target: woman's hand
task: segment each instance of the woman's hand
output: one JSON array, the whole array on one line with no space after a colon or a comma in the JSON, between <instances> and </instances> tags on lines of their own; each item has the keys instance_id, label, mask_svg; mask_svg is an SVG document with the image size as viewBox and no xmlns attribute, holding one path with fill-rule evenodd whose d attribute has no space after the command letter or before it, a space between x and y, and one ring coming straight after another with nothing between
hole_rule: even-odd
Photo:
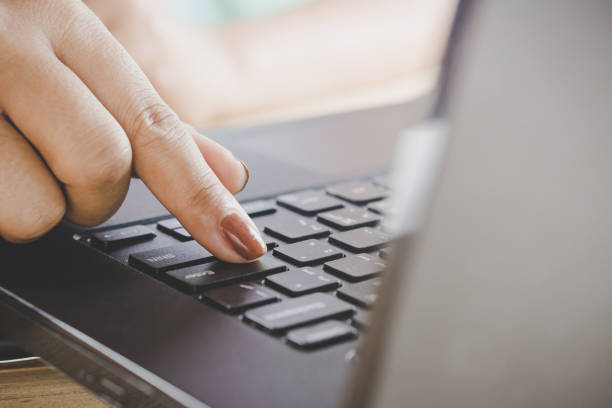
<instances>
[{"instance_id":1,"label":"woman's hand","mask_svg":"<svg viewBox=\"0 0 612 408\"><path fill-rule=\"evenodd\" d=\"M256 228L232 195L243 188L248 178L247 169L230 152L183 123L158 95L141 70L95 15L80 0L0 0L0 236L12 242L25 242L43 235L65 216L77 224L92 226L102 222L116 211L126 194L132 169L191 233L196 240L221 259L238 263L254 259L266 253L265 246Z\"/></svg>"}]
</instances>

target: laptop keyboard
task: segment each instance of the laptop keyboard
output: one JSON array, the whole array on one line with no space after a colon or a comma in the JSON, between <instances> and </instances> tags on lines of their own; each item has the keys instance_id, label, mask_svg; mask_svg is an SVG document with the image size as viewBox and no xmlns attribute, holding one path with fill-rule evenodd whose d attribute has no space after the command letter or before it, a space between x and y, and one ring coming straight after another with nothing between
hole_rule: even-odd
<instances>
[{"instance_id":1,"label":"laptop keyboard","mask_svg":"<svg viewBox=\"0 0 612 408\"><path fill-rule=\"evenodd\" d=\"M354 339L368 326L390 250L390 236L380 226L383 217L394 211L387 199L390 192L383 176L369 180L338 184L323 190L311 190L281 195L273 199L247 202L242 205L262 232L270 252L257 261L247 264L231 264L216 260L213 255L197 243L175 218L167 218L153 224L132 226L93 233L84 241L120 261L169 285L181 292L235 317L254 329L263 331L298 349L318 349L340 342Z\"/></svg>"}]
</instances>

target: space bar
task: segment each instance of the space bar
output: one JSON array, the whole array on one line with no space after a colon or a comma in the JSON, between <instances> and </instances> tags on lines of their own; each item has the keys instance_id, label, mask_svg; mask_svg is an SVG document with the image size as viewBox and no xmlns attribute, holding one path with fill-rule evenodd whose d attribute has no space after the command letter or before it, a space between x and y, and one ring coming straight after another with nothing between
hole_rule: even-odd
<instances>
[{"instance_id":1,"label":"space bar","mask_svg":"<svg viewBox=\"0 0 612 408\"><path fill-rule=\"evenodd\" d=\"M288 300L254 309L245 314L246 319L256 324L269 331L279 331L337 316L352 314L354 311L352 307L346 303L330 295L321 293L317 293Z\"/></svg>"}]
</instances>

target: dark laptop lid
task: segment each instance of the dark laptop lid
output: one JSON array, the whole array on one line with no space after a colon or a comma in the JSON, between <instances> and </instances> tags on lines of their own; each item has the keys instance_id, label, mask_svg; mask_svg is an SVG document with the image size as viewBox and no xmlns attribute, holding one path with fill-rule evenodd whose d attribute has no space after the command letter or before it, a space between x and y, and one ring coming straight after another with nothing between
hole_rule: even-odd
<instances>
[{"instance_id":1,"label":"dark laptop lid","mask_svg":"<svg viewBox=\"0 0 612 408\"><path fill-rule=\"evenodd\" d=\"M612 29L612 2L575 2L567 0L551 2L479 2L470 7L453 65L444 111L450 125L450 144L427 224L415 238L404 240L386 289L397 296L378 310L372 333L384 333L369 344L356 385L349 392L351 406L482 407L612 407L612 188L612 80L612 53L608 52Z\"/></svg>"}]
</instances>

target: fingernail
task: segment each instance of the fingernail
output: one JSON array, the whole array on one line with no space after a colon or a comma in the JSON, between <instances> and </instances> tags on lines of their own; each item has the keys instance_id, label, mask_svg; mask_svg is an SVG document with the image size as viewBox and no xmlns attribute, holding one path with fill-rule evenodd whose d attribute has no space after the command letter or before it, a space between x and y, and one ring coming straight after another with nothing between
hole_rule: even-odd
<instances>
[{"instance_id":1,"label":"fingernail","mask_svg":"<svg viewBox=\"0 0 612 408\"><path fill-rule=\"evenodd\" d=\"M247 260L254 260L265 254L267 249L264 242L256 228L253 226L238 213L232 213L224 217L220 225L223 232L234 249L241 257Z\"/></svg>"},{"instance_id":2,"label":"fingernail","mask_svg":"<svg viewBox=\"0 0 612 408\"><path fill-rule=\"evenodd\" d=\"M245 190L244 189L248 183L250 177L250 173L248 168L246 164L242 161L240 161L244 169L245 173L245 180L243 185L239 192L243 190Z\"/></svg>"}]
</instances>

